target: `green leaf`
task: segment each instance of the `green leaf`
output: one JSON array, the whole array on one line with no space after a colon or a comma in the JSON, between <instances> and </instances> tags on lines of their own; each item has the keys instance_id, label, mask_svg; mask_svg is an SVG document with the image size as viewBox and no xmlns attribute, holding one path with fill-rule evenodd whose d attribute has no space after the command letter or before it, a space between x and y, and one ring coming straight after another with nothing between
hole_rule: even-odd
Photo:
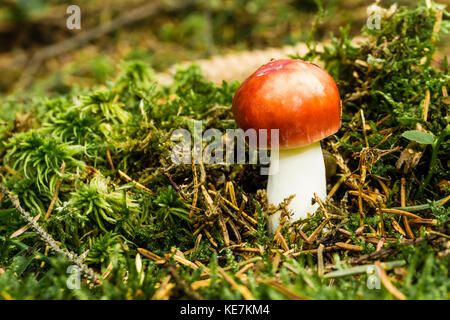
<instances>
[{"instance_id":1,"label":"green leaf","mask_svg":"<svg viewBox=\"0 0 450 320\"><path fill-rule=\"evenodd\" d=\"M434 135L430 133L426 133L416 130L408 130L410 131L406 131L401 135L406 139L414 141L420 144L431 144L435 141L435 137Z\"/></svg>"}]
</instances>

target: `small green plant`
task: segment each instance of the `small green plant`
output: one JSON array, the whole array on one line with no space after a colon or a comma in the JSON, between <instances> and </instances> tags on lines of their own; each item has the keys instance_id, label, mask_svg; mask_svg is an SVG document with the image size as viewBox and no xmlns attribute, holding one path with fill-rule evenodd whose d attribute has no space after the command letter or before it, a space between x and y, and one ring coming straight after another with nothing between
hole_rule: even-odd
<instances>
[{"instance_id":1,"label":"small green plant","mask_svg":"<svg viewBox=\"0 0 450 320\"><path fill-rule=\"evenodd\" d=\"M9 150L5 157L5 161L12 161L12 170L18 170L28 179L36 179L36 183L39 190L47 190L53 193L56 187L57 180L62 178L61 171L63 164L66 166L66 172L71 172L78 173L85 168L84 162L76 158L84 149L84 147L63 142L59 139L51 135L47 135L34 130L14 135L9 141L6 146Z\"/></svg>"},{"instance_id":2,"label":"small green plant","mask_svg":"<svg viewBox=\"0 0 450 320\"><path fill-rule=\"evenodd\" d=\"M139 209L138 204L125 193L112 190L108 187L108 180L101 175L97 175L96 177L92 178L89 184L82 183L76 192L72 193L72 197L68 204L71 210L78 213L81 216L91 217L90 221L95 221L97 225L101 230L106 231L105 223L109 226L116 225L120 220L130 219L129 215L134 215L139 213ZM129 222L124 224L124 228L129 234L133 229Z\"/></svg>"}]
</instances>

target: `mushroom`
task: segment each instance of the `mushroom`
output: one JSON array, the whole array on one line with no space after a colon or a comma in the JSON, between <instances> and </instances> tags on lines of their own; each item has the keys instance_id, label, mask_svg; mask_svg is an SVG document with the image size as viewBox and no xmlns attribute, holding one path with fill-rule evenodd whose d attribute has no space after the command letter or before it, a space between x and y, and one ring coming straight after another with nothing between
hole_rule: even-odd
<instances>
[{"instance_id":1,"label":"mushroom","mask_svg":"<svg viewBox=\"0 0 450 320\"><path fill-rule=\"evenodd\" d=\"M235 94L232 104L232 110L237 124L242 130L255 129L258 135L260 129L279 129L279 150L271 150L271 170L277 161L277 170L269 171L267 190L267 198L269 203L278 204L291 195L295 194L288 207L292 212L291 222L301 219L306 218L308 213L313 213L318 208L318 203L312 204L315 192L321 200L326 198L326 177L324 161L320 141L338 131L341 125L341 103L338 88L332 77L326 72L314 64L296 59L284 59L271 62L261 67L243 82ZM269 233L274 234L280 226L280 211L269 217L268 223Z\"/></svg>"}]
</instances>

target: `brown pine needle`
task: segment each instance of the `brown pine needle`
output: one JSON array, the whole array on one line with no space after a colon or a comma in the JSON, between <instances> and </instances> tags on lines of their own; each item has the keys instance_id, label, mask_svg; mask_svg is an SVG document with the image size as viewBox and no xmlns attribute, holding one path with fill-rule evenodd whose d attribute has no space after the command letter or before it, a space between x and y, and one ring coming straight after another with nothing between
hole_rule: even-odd
<instances>
[{"instance_id":1,"label":"brown pine needle","mask_svg":"<svg viewBox=\"0 0 450 320\"><path fill-rule=\"evenodd\" d=\"M391 218L390 220L392 225L395 230L401 234L401 235L406 236L406 233L397 222L394 218ZM403 218L406 218L404 215Z\"/></svg>"},{"instance_id":2,"label":"brown pine needle","mask_svg":"<svg viewBox=\"0 0 450 320\"><path fill-rule=\"evenodd\" d=\"M196 235L202 231L204 227L205 229L206 225L207 224L202 224L201 226L196 229L193 233L193 235Z\"/></svg>"},{"instance_id":3,"label":"brown pine needle","mask_svg":"<svg viewBox=\"0 0 450 320\"><path fill-rule=\"evenodd\" d=\"M44 251L44 256L48 256L48 255L50 248L51 247L47 246L46 247ZM45 260L44 262L43 260L40 266L40 268L44 268L45 264Z\"/></svg>"},{"instance_id":4,"label":"brown pine needle","mask_svg":"<svg viewBox=\"0 0 450 320\"><path fill-rule=\"evenodd\" d=\"M115 167L113 162L112 159L111 154L109 149L107 149L106 152L107 159L110 166L113 171L115 171Z\"/></svg>"},{"instance_id":5,"label":"brown pine needle","mask_svg":"<svg viewBox=\"0 0 450 320\"><path fill-rule=\"evenodd\" d=\"M349 194L360 197L361 198L365 200L370 204L372 205L376 205L376 201L370 196L364 193L359 191L352 190L348 192L350 193ZM362 203L361 201L360 211L362 211Z\"/></svg>"},{"instance_id":6,"label":"brown pine needle","mask_svg":"<svg viewBox=\"0 0 450 320\"><path fill-rule=\"evenodd\" d=\"M175 189L182 200L187 200L187 198L183 191L173 180L171 176L168 172L163 172L163 174L168 180L171 186ZM192 208L191 209L192 211Z\"/></svg>"},{"instance_id":7,"label":"brown pine needle","mask_svg":"<svg viewBox=\"0 0 450 320\"><path fill-rule=\"evenodd\" d=\"M237 247L233 250L240 251L252 252L258 253L261 251L257 248L241 247Z\"/></svg>"},{"instance_id":8,"label":"brown pine needle","mask_svg":"<svg viewBox=\"0 0 450 320\"><path fill-rule=\"evenodd\" d=\"M204 185L201 185L201 190L204 200L204 202L208 210L206 211L205 212L207 216L210 216L215 215L217 208L216 204L215 206L216 201L212 199L210 195L208 193ZM214 195L217 197L217 194Z\"/></svg>"},{"instance_id":9,"label":"brown pine needle","mask_svg":"<svg viewBox=\"0 0 450 320\"><path fill-rule=\"evenodd\" d=\"M254 225L257 225L257 221L253 218L244 212L239 210L239 208L227 199L223 197L220 194L220 198L227 204L232 208L237 211L241 213L246 219ZM216 191L210 190L209 189L209 193L213 194L211 195L216 195L217 193Z\"/></svg>"},{"instance_id":10,"label":"brown pine needle","mask_svg":"<svg viewBox=\"0 0 450 320\"><path fill-rule=\"evenodd\" d=\"M431 91L427 90L425 95L423 111L422 116L424 121L426 122L428 117L428 113L430 101L430 92Z\"/></svg>"},{"instance_id":11,"label":"brown pine needle","mask_svg":"<svg viewBox=\"0 0 450 320\"><path fill-rule=\"evenodd\" d=\"M179 262L179 263L189 267L195 270L196 269L199 267L194 263L176 254L173 256L175 261Z\"/></svg>"},{"instance_id":12,"label":"brown pine needle","mask_svg":"<svg viewBox=\"0 0 450 320\"><path fill-rule=\"evenodd\" d=\"M192 158L192 167L193 177L194 191L192 205L189 215L189 216L191 219L194 214L194 212L193 208L195 208L197 204L198 198L199 188L198 177L197 168L194 161L194 158Z\"/></svg>"},{"instance_id":13,"label":"brown pine needle","mask_svg":"<svg viewBox=\"0 0 450 320\"><path fill-rule=\"evenodd\" d=\"M439 10L437 14L437 18L433 28L433 34L431 38L431 40L434 44L436 41L436 37L435 35L439 33L440 27L442 21L443 15L443 10Z\"/></svg>"},{"instance_id":14,"label":"brown pine needle","mask_svg":"<svg viewBox=\"0 0 450 320\"><path fill-rule=\"evenodd\" d=\"M307 242L311 243L315 241L318 235L323 228L328 222L331 219L327 218L314 230L312 234L308 237Z\"/></svg>"},{"instance_id":15,"label":"brown pine needle","mask_svg":"<svg viewBox=\"0 0 450 320\"><path fill-rule=\"evenodd\" d=\"M386 241L382 238L377 244L376 249L376 251L380 251L383 247L384 245L384 241Z\"/></svg>"},{"instance_id":16,"label":"brown pine needle","mask_svg":"<svg viewBox=\"0 0 450 320\"><path fill-rule=\"evenodd\" d=\"M329 193L328 192L327 198L331 198L336 192L345 180L345 176L343 174L332 188Z\"/></svg>"},{"instance_id":17,"label":"brown pine needle","mask_svg":"<svg viewBox=\"0 0 450 320\"><path fill-rule=\"evenodd\" d=\"M284 249L282 250L288 251L289 249L289 247L286 240L283 236L279 230L278 232L277 232L275 237L277 238L280 243L282 248Z\"/></svg>"},{"instance_id":18,"label":"brown pine needle","mask_svg":"<svg viewBox=\"0 0 450 320\"><path fill-rule=\"evenodd\" d=\"M203 231L212 245L217 248L218 246L217 244L213 239L211 235L208 231L209 230L204 229Z\"/></svg>"},{"instance_id":19,"label":"brown pine needle","mask_svg":"<svg viewBox=\"0 0 450 320\"><path fill-rule=\"evenodd\" d=\"M358 245L354 245L342 242L337 242L334 244L338 247L351 251L362 251L363 249L362 247Z\"/></svg>"},{"instance_id":20,"label":"brown pine needle","mask_svg":"<svg viewBox=\"0 0 450 320\"><path fill-rule=\"evenodd\" d=\"M317 254L318 258L318 272L319 276L323 276L324 272L324 262L323 257L324 245L320 243Z\"/></svg>"},{"instance_id":21,"label":"brown pine needle","mask_svg":"<svg viewBox=\"0 0 450 320\"><path fill-rule=\"evenodd\" d=\"M287 288L274 280L261 280L258 282L261 282L275 289L283 294L287 297L292 300L305 300L308 299L304 297L299 295L293 291Z\"/></svg>"},{"instance_id":22,"label":"brown pine needle","mask_svg":"<svg viewBox=\"0 0 450 320\"><path fill-rule=\"evenodd\" d=\"M168 269L178 287L180 287L189 298L189 299L198 300L204 300L203 296L194 290L190 284L186 282L180 274L178 274L176 267L173 265L169 265Z\"/></svg>"},{"instance_id":23,"label":"brown pine needle","mask_svg":"<svg viewBox=\"0 0 450 320\"><path fill-rule=\"evenodd\" d=\"M385 234L385 230L384 221L383 212L378 209L378 211L377 209L379 216L380 214L380 221L378 225L379 227L379 234L382 236L386 235Z\"/></svg>"},{"instance_id":24,"label":"brown pine needle","mask_svg":"<svg viewBox=\"0 0 450 320\"><path fill-rule=\"evenodd\" d=\"M272 260L272 263L274 272L277 272L279 266L281 261L281 254L279 254L277 253Z\"/></svg>"},{"instance_id":25,"label":"brown pine needle","mask_svg":"<svg viewBox=\"0 0 450 320\"><path fill-rule=\"evenodd\" d=\"M450 195L445 198L444 199L440 204L442 206L446 204L444 203L447 203L450 199Z\"/></svg>"},{"instance_id":26,"label":"brown pine needle","mask_svg":"<svg viewBox=\"0 0 450 320\"><path fill-rule=\"evenodd\" d=\"M318 249L311 249L309 250L303 250L299 252L296 252L289 255L292 257L297 257L303 254L316 254L318 253ZM331 246L329 247L325 247L324 250L325 251L327 252L330 251L337 249L339 249L339 247L335 246Z\"/></svg>"},{"instance_id":27,"label":"brown pine needle","mask_svg":"<svg viewBox=\"0 0 450 320\"><path fill-rule=\"evenodd\" d=\"M200 234L202 233L198 234L197 239L196 237L195 245L193 249L193 251L194 253L198 251L200 243L202 238L202 234Z\"/></svg>"},{"instance_id":28,"label":"brown pine needle","mask_svg":"<svg viewBox=\"0 0 450 320\"><path fill-rule=\"evenodd\" d=\"M306 241L308 241L308 236L301 230L303 229L298 229L298 232L302 238Z\"/></svg>"},{"instance_id":29,"label":"brown pine needle","mask_svg":"<svg viewBox=\"0 0 450 320\"><path fill-rule=\"evenodd\" d=\"M194 213L198 199L198 190L197 188L194 192L193 199L190 210L189 217L189 219L190 217L191 219L194 214Z\"/></svg>"},{"instance_id":30,"label":"brown pine needle","mask_svg":"<svg viewBox=\"0 0 450 320\"><path fill-rule=\"evenodd\" d=\"M232 220L231 219L226 222L229 224L229 225L236 239L236 241L238 244L242 242L242 240L241 236Z\"/></svg>"},{"instance_id":31,"label":"brown pine needle","mask_svg":"<svg viewBox=\"0 0 450 320\"><path fill-rule=\"evenodd\" d=\"M157 290L151 299L154 300L168 300L169 298L170 292L175 285L173 283L169 283L170 279L171 279L171 275L168 275L162 282Z\"/></svg>"},{"instance_id":32,"label":"brown pine needle","mask_svg":"<svg viewBox=\"0 0 450 320\"><path fill-rule=\"evenodd\" d=\"M166 262L167 261L163 258L153 253L148 250L141 248L137 248L138 252L143 256L152 260L157 263L161 264Z\"/></svg>"},{"instance_id":33,"label":"brown pine needle","mask_svg":"<svg viewBox=\"0 0 450 320\"><path fill-rule=\"evenodd\" d=\"M380 210L386 213L391 213L395 214L409 217L417 219L421 219L421 217L412 213L403 210L395 209L383 208Z\"/></svg>"},{"instance_id":34,"label":"brown pine needle","mask_svg":"<svg viewBox=\"0 0 450 320\"><path fill-rule=\"evenodd\" d=\"M244 298L244 299L249 300L254 300L254 298L253 296L247 287L237 284L232 277L227 274L223 269L219 267L218 270L219 272L226 281L231 285L232 289L237 290L239 291Z\"/></svg>"},{"instance_id":35,"label":"brown pine needle","mask_svg":"<svg viewBox=\"0 0 450 320\"><path fill-rule=\"evenodd\" d=\"M219 217L218 221L220 226L222 230L223 238L224 238L225 246L229 246L230 245L230 241L229 234L221 211L219 208L218 213L219 213Z\"/></svg>"},{"instance_id":36,"label":"brown pine needle","mask_svg":"<svg viewBox=\"0 0 450 320\"><path fill-rule=\"evenodd\" d=\"M404 207L406 206L406 197L405 192L406 184L406 180L403 176L401 179L401 206ZM407 216L403 216L403 222L405 226L406 232L406 233L410 239L414 239L415 237L413 232L409 224L408 218Z\"/></svg>"},{"instance_id":37,"label":"brown pine needle","mask_svg":"<svg viewBox=\"0 0 450 320\"><path fill-rule=\"evenodd\" d=\"M380 185L383 190L385 196L388 197L390 193L390 191L388 187L386 185L382 180L381 178L380 180L380 177L375 176L375 178Z\"/></svg>"},{"instance_id":38,"label":"brown pine needle","mask_svg":"<svg viewBox=\"0 0 450 320\"><path fill-rule=\"evenodd\" d=\"M209 287L210 283L210 278L207 279L199 280L192 283L191 286L193 290L197 290L202 287Z\"/></svg>"},{"instance_id":39,"label":"brown pine needle","mask_svg":"<svg viewBox=\"0 0 450 320\"><path fill-rule=\"evenodd\" d=\"M126 181L131 182L135 184L136 188L141 189L150 194L153 194L153 192L149 189L138 182L134 180L126 174L120 170L118 170L118 172L122 178L124 178Z\"/></svg>"},{"instance_id":40,"label":"brown pine needle","mask_svg":"<svg viewBox=\"0 0 450 320\"><path fill-rule=\"evenodd\" d=\"M236 197L233 183L230 181L228 182L227 182L229 194L231 202L237 207L238 205L236 199Z\"/></svg>"},{"instance_id":41,"label":"brown pine needle","mask_svg":"<svg viewBox=\"0 0 450 320\"><path fill-rule=\"evenodd\" d=\"M61 185L62 185L63 179L59 179L56 186L55 191L55 192L51 201L50 205L44 218L46 221L49 218L53 210L55 204L58 198L59 193ZM60 170L61 175L63 175L65 170L65 163L63 163Z\"/></svg>"},{"instance_id":42,"label":"brown pine needle","mask_svg":"<svg viewBox=\"0 0 450 320\"><path fill-rule=\"evenodd\" d=\"M364 113L363 109L360 109L360 113L362 125L363 133L366 146L367 147L369 147L369 143L368 141L366 129L366 125Z\"/></svg>"},{"instance_id":43,"label":"brown pine needle","mask_svg":"<svg viewBox=\"0 0 450 320\"><path fill-rule=\"evenodd\" d=\"M375 264L378 270L378 273L380 277L380 279L382 283L389 293L397 299L402 300L406 300L406 296L397 289L391 282L384 269L382 265L379 261L376 261Z\"/></svg>"},{"instance_id":44,"label":"brown pine needle","mask_svg":"<svg viewBox=\"0 0 450 320\"><path fill-rule=\"evenodd\" d=\"M431 225L435 225L439 222L435 219L411 219L409 222L412 224L418 224Z\"/></svg>"},{"instance_id":45,"label":"brown pine needle","mask_svg":"<svg viewBox=\"0 0 450 320\"><path fill-rule=\"evenodd\" d=\"M11 239L19 236L26 232L30 227L32 225L28 224L13 233L10 237ZM41 216L41 213L40 213L35 217L32 219L36 222L37 222Z\"/></svg>"},{"instance_id":46,"label":"brown pine needle","mask_svg":"<svg viewBox=\"0 0 450 320\"><path fill-rule=\"evenodd\" d=\"M362 193L361 188L358 189L360 189L358 193L358 207L360 218L360 226L363 226L364 224L364 213L363 209L362 198L363 194ZM350 192L352 192L351 190Z\"/></svg>"},{"instance_id":47,"label":"brown pine needle","mask_svg":"<svg viewBox=\"0 0 450 320\"><path fill-rule=\"evenodd\" d=\"M254 267L255 264L253 263L249 263L251 264L248 264L243 267L236 273L236 277L243 277L246 272L250 269Z\"/></svg>"},{"instance_id":48,"label":"brown pine needle","mask_svg":"<svg viewBox=\"0 0 450 320\"><path fill-rule=\"evenodd\" d=\"M427 232L433 234L440 236L441 237L447 238L445 239L450 239L450 236L436 231L431 230Z\"/></svg>"},{"instance_id":49,"label":"brown pine needle","mask_svg":"<svg viewBox=\"0 0 450 320\"><path fill-rule=\"evenodd\" d=\"M317 193L314 192L314 197L316 201L319 205L326 218L328 219L330 218L328 213L321 199L318 197ZM331 229L333 227L331 222L329 221L328 223Z\"/></svg>"},{"instance_id":50,"label":"brown pine needle","mask_svg":"<svg viewBox=\"0 0 450 320\"><path fill-rule=\"evenodd\" d=\"M112 261L107 267L105 271L102 275L102 278L105 279L109 276L113 268L113 266Z\"/></svg>"},{"instance_id":51,"label":"brown pine needle","mask_svg":"<svg viewBox=\"0 0 450 320\"><path fill-rule=\"evenodd\" d=\"M0 294L5 300L15 300L10 294L5 291L2 291Z\"/></svg>"}]
</instances>

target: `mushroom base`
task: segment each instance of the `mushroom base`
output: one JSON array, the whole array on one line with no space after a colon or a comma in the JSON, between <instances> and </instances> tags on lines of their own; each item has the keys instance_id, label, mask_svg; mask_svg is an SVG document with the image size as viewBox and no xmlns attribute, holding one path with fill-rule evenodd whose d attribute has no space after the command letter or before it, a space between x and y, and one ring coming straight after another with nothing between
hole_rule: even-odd
<instances>
[{"instance_id":1,"label":"mushroom base","mask_svg":"<svg viewBox=\"0 0 450 320\"><path fill-rule=\"evenodd\" d=\"M290 196L295 194L288 207L293 214L290 218L291 223L297 220L306 218L308 213L313 214L318 207L316 202L313 206L312 201L315 192L321 200L326 198L326 180L324 160L320 142L320 140L309 145L300 148L280 150L271 154L271 161L267 189L267 194L268 202L277 205ZM280 211L269 217L268 222L269 233L274 235L280 226Z\"/></svg>"}]
</instances>

